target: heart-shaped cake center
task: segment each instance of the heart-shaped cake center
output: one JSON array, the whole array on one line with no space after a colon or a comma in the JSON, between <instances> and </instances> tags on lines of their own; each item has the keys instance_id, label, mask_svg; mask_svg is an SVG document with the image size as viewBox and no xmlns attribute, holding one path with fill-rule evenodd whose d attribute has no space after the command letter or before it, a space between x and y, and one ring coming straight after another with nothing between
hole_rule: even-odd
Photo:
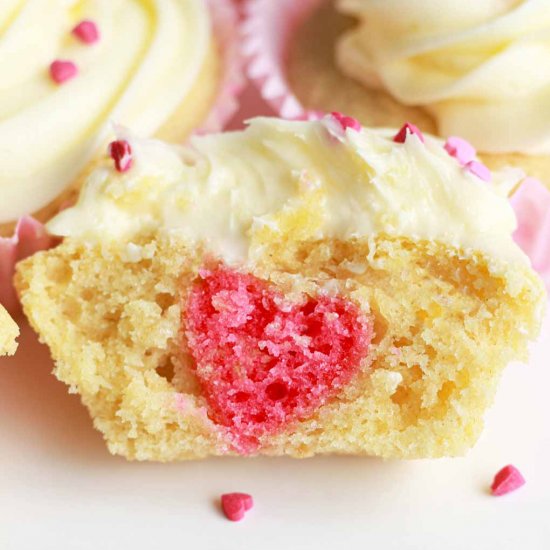
<instances>
[{"instance_id":1,"label":"heart-shaped cake center","mask_svg":"<svg viewBox=\"0 0 550 550\"><path fill-rule=\"evenodd\" d=\"M214 270L204 270L191 290L183 318L189 350L195 361L196 374L207 402L209 416L216 423L227 428L233 445L239 452L248 453L258 448L260 436L277 432L291 421L306 418L343 388L360 368L361 361L368 353L372 335L372 324L355 303L342 297L324 296L306 297L299 303L291 303L276 289L257 277L220 266Z\"/></svg>"}]
</instances>

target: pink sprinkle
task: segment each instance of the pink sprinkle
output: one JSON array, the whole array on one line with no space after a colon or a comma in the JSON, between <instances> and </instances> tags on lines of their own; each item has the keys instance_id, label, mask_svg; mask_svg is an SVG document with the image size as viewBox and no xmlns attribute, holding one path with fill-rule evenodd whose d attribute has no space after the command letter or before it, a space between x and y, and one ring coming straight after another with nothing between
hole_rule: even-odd
<instances>
[{"instance_id":1,"label":"pink sprinkle","mask_svg":"<svg viewBox=\"0 0 550 550\"><path fill-rule=\"evenodd\" d=\"M425 141L424 137L421 131L414 124L407 122L401 128L395 136L394 135L393 141L397 143L405 143L406 139L407 139L408 135L416 135L423 144Z\"/></svg>"},{"instance_id":2,"label":"pink sprinkle","mask_svg":"<svg viewBox=\"0 0 550 550\"><path fill-rule=\"evenodd\" d=\"M465 167L468 171L478 177L483 181L490 182L492 178L492 174L488 167L480 162L474 160L467 163Z\"/></svg>"},{"instance_id":3,"label":"pink sprinkle","mask_svg":"<svg viewBox=\"0 0 550 550\"><path fill-rule=\"evenodd\" d=\"M507 465L500 470L495 476L491 488L492 495L496 496L500 496L516 490L523 486L526 482L519 470L514 465Z\"/></svg>"},{"instance_id":4,"label":"pink sprinkle","mask_svg":"<svg viewBox=\"0 0 550 550\"><path fill-rule=\"evenodd\" d=\"M83 20L74 27L71 33L76 37L82 42L86 44L92 44L98 41L100 37L99 30L97 25L94 21L88 20Z\"/></svg>"},{"instance_id":5,"label":"pink sprinkle","mask_svg":"<svg viewBox=\"0 0 550 550\"><path fill-rule=\"evenodd\" d=\"M131 145L125 140L117 140L110 143L108 149L109 154L114 161L116 170L122 173L128 171L131 167L133 162Z\"/></svg>"},{"instance_id":6,"label":"pink sprinkle","mask_svg":"<svg viewBox=\"0 0 550 550\"><path fill-rule=\"evenodd\" d=\"M341 113L337 112L332 112L331 115L341 126L343 130L350 128L356 131L360 131L362 127L358 120L352 117L346 116Z\"/></svg>"},{"instance_id":7,"label":"pink sprinkle","mask_svg":"<svg viewBox=\"0 0 550 550\"><path fill-rule=\"evenodd\" d=\"M244 493L235 492L221 495L221 501L222 509L226 517L231 521L238 521L242 520L246 512L253 507L253 499L251 495Z\"/></svg>"},{"instance_id":8,"label":"pink sprinkle","mask_svg":"<svg viewBox=\"0 0 550 550\"><path fill-rule=\"evenodd\" d=\"M446 142L444 147L447 153L457 159L459 163L463 166L474 160L476 155L476 150L469 142L459 137L449 137Z\"/></svg>"},{"instance_id":9,"label":"pink sprinkle","mask_svg":"<svg viewBox=\"0 0 550 550\"><path fill-rule=\"evenodd\" d=\"M76 65L72 61L60 60L56 60L51 63L50 68L50 75L53 81L57 83L57 84L61 84L75 77L78 73L78 69Z\"/></svg>"}]
</instances>

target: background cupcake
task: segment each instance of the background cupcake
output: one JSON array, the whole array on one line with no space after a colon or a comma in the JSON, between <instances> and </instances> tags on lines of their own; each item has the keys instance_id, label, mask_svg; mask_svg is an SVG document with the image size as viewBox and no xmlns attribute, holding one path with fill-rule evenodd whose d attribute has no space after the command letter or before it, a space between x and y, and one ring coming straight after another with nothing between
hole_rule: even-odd
<instances>
[{"instance_id":1,"label":"background cupcake","mask_svg":"<svg viewBox=\"0 0 550 550\"><path fill-rule=\"evenodd\" d=\"M370 0L307 0L298 10L292 1L253 0L248 6L247 49L252 58L250 72L262 89L265 97L281 108L284 116L299 116L308 110L342 111L371 126L400 126L406 119L428 132L446 136L459 135L474 144L490 168L506 165L520 166L530 175L550 184L550 74L548 70L550 15L547 3L530 0L468 3L394 0L382 2ZM279 28L269 37L265 27L270 22ZM284 43L275 44L272 36L284 36Z\"/></svg>"},{"instance_id":2,"label":"background cupcake","mask_svg":"<svg viewBox=\"0 0 550 550\"><path fill-rule=\"evenodd\" d=\"M21 217L31 214L39 221L46 221L75 195L83 177L101 154L112 133L112 122L132 127L137 132L176 142L182 141L194 130L218 130L236 109L236 96L242 85L236 33L236 12L230 0L165 0L152 5L138 0L97 0L84 2L46 1L3 4L0 8L0 21L8 26L0 39L0 187L2 199L0 206L0 255L1 272L10 275L13 271L11 261L45 244L41 230L23 232L16 226ZM3 302L11 307L12 297L5 275L0 281Z\"/></svg>"}]
</instances>

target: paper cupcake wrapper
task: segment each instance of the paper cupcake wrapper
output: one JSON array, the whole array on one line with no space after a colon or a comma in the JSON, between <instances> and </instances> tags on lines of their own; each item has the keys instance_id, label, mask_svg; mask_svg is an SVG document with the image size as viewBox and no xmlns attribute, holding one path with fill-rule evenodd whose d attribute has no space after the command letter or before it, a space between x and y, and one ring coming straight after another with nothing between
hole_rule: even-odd
<instances>
[{"instance_id":1,"label":"paper cupcake wrapper","mask_svg":"<svg viewBox=\"0 0 550 550\"><path fill-rule=\"evenodd\" d=\"M302 21L325 0L250 0L244 2L242 30L243 40L243 53L247 61L246 71L249 78L256 86L264 100L283 118L292 119L305 119L315 117L315 115L303 107L298 99L292 92L286 76L285 64L287 56L287 47L293 34Z\"/></svg>"},{"instance_id":2,"label":"paper cupcake wrapper","mask_svg":"<svg viewBox=\"0 0 550 550\"><path fill-rule=\"evenodd\" d=\"M238 97L244 88L246 83L244 72L244 59L242 55L240 44L240 31L238 7L230 0L207 0L211 15L214 33L218 42L218 49L223 58L223 72L217 97L206 119L197 132L202 133L210 133L222 130L239 108Z\"/></svg>"},{"instance_id":3,"label":"paper cupcake wrapper","mask_svg":"<svg viewBox=\"0 0 550 550\"><path fill-rule=\"evenodd\" d=\"M550 191L540 182L533 178L527 178L512 197L511 202L516 214L518 222L518 228L514 235L515 240L529 257L534 268L541 276L550 294Z\"/></svg>"},{"instance_id":4,"label":"paper cupcake wrapper","mask_svg":"<svg viewBox=\"0 0 550 550\"><path fill-rule=\"evenodd\" d=\"M46 249L50 247L55 243L56 239L48 235L43 225L29 216L25 216L18 221L13 236L9 237L0 237L0 303L11 313L17 313L19 305L16 293L12 283L16 263L38 251Z\"/></svg>"}]
</instances>

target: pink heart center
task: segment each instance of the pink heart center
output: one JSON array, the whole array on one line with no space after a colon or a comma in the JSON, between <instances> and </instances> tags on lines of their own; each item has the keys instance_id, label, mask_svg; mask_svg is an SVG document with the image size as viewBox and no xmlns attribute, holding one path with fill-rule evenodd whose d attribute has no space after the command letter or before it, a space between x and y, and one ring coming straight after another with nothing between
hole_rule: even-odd
<instances>
[{"instance_id":1,"label":"pink heart center","mask_svg":"<svg viewBox=\"0 0 550 550\"><path fill-rule=\"evenodd\" d=\"M361 360L368 354L373 325L354 303L341 297L307 297L301 304L291 303L278 291L254 276L220 267L212 271L204 271L200 279L192 288L183 318L189 349L196 363L196 373L207 402L209 416L216 423L227 428L232 444L239 452L248 453L257 449L261 436L279 431L291 421L309 416L316 409L341 390L359 369Z\"/></svg>"}]
</instances>

